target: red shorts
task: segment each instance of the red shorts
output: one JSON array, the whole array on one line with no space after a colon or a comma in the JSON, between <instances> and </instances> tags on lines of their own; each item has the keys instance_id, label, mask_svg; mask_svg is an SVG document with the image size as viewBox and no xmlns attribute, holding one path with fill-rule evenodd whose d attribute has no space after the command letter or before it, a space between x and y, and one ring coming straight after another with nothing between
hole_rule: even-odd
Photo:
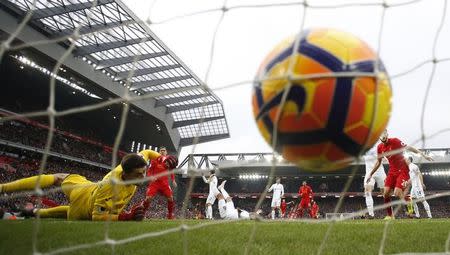
<instances>
[{"instance_id":1,"label":"red shorts","mask_svg":"<svg viewBox=\"0 0 450 255\"><path fill-rule=\"evenodd\" d=\"M404 190L406 187L407 181L410 179L409 174L408 172L404 171L389 171L389 172L385 180L385 187L388 187L392 189L397 188Z\"/></svg>"},{"instance_id":2,"label":"red shorts","mask_svg":"<svg viewBox=\"0 0 450 255\"><path fill-rule=\"evenodd\" d=\"M150 183L147 189L146 194L148 196L153 197L158 193L159 193L166 197L171 197L173 194L172 190L168 183L166 183L156 182L158 181Z\"/></svg>"},{"instance_id":3,"label":"red shorts","mask_svg":"<svg viewBox=\"0 0 450 255\"><path fill-rule=\"evenodd\" d=\"M301 199L300 203L299 208L309 208L310 206L310 199Z\"/></svg>"},{"instance_id":4,"label":"red shorts","mask_svg":"<svg viewBox=\"0 0 450 255\"><path fill-rule=\"evenodd\" d=\"M283 215L286 211L286 207L280 207L281 212Z\"/></svg>"}]
</instances>

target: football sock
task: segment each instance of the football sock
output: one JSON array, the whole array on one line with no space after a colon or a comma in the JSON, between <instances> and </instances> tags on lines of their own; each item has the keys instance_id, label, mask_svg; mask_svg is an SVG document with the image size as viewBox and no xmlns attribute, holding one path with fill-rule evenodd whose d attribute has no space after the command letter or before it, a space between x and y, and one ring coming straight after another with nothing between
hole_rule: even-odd
<instances>
[{"instance_id":1,"label":"football sock","mask_svg":"<svg viewBox=\"0 0 450 255\"><path fill-rule=\"evenodd\" d=\"M25 190L32 190L35 188L38 181L39 180L40 187L43 188L49 187L53 185L55 180L55 179L54 175L41 175L39 179L39 176L34 176L17 180L15 181L3 184L0 185L0 192L11 192Z\"/></svg>"},{"instance_id":2,"label":"football sock","mask_svg":"<svg viewBox=\"0 0 450 255\"><path fill-rule=\"evenodd\" d=\"M57 206L57 207L42 209L38 209L36 212L37 215L42 218L63 218L67 219L67 213L69 209L69 206Z\"/></svg>"},{"instance_id":3,"label":"football sock","mask_svg":"<svg viewBox=\"0 0 450 255\"><path fill-rule=\"evenodd\" d=\"M208 219L212 219L212 206L207 206L207 217Z\"/></svg>"},{"instance_id":4,"label":"football sock","mask_svg":"<svg viewBox=\"0 0 450 255\"><path fill-rule=\"evenodd\" d=\"M432 218L430 207L427 201L423 201L423 204L428 217L428 218Z\"/></svg>"},{"instance_id":5,"label":"football sock","mask_svg":"<svg viewBox=\"0 0 450 255\"><path fill-rule=\"evenodd\" d=\"M413 214L414 212L412 201L409 195L407 196L405 196L405 200L407 205L407 210L408 214Z\"/></svg>"},{"instance_id":6,"label":"football sock","mask_svg":"<svg viewBox=\"0 0 450 255\"><path fill-rule=\"evenodd\" d=\"M368 214L373 217L374 215L374 211L373 204L374 206L373 198L371 192L365 192L365 197L366 205L368 210Z\"/></svg>"},{"instance_id":7,"label":"football sock","mask_svg":"<svg viewBox=\"0 0 450 255\"><path fill-rule=\"evenodd\" d=\"M414 203L413 206L415 212L415 216L419 218L420 216L419 208L418 207L417 203Z\"/></svg>"},{"instance_id":8,"label":"football sock","mask_svg":"<svg viewBox=\"0 0 450 255\"><path fill-rule=\"evenodd\" d=\"M387 215L392 217L392 208L393 207L389 206L386 208L387 214ZM388 197L384 197L384 203L387 204L391 202L391 199L389 195Z\"/></svg>"},{"instance_id":9,"label":"football sock","mask_svg":"<svg viewBox=\"0 0 450 255\"><path fill-rule=\"evenodd\" d=\"M167 202L168 214L168 218L173 217L173 213L174 205L175 204L174 201L169 201Z\"/></svg>"}]
</instances>

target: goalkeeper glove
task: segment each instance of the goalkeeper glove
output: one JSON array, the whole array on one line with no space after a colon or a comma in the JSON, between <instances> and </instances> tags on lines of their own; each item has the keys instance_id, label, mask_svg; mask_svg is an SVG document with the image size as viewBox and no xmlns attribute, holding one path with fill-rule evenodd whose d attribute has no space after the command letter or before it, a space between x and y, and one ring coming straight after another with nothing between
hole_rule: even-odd
<instances>
[{"instance_id":1,"label":"goalkeeper glove","mask_svg":"<svg viewBox=\"0 0 450 255\"><path fill-rule=\"evenodd\" d=\"M138 221L142 221L144 218L144 208L142 204L136 204L129 210L131 211L124 211L118 216L118 220L123 221L132 221L130 220Z\"/></svg>"}]
</instances>

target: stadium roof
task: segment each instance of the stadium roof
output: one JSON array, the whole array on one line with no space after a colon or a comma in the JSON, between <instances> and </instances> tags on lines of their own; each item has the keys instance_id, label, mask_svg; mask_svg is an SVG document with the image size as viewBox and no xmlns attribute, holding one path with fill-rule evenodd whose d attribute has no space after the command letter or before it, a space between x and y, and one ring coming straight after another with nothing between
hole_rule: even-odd
<instances>
[{"instance_id":1,"label":"stadium roof","mask_svg":"<svg viewBox=\"0 0 450 255\"><path fill-rule=\"evenodd\" d=\"M181 139L178 145L183 146L193 144L195 136L199 137L198 142L205 142L229 137L229 132L221 100L203 84L201 80L166 46L154 35L147 25L141 21L119 0L56 0L52 1L44 0L36 0L34 9L32 0L7 0L0 3L22 18L33 9L28 24L36 28L50 39L65 38L60 42L67 48L73 41L76 47L72 53L75 57L80 58L89 64L97 71L107 76L118 86L123 86L136 95L140 96L152 93L156 102L155 107L165 107L165 113L170 114L173 118L172 128L177 130Z\"/></svg>"},{"instance_id":2,"label":"stadium roof","mask_svg":"<svg viewBox=\"0 0 450 255\"><path fill-rule=\"evenodd\" d=\"M321 176L351 175L356 165L358 168L357 174L365 174L365 164L364 160L357 162L356 161L347 167L337 171L323 172L308 171L300 168L293 164L288 162L276 153L275 158L271 152L257 152L255 153L221 153L199 154L189 154L181 162L178 167L187 170L189 168L200 175L202 171L206 171L210 169L218 168L221 176L238 176L242 174L260 174L267 175L272 169L274 160L276 168L274 173L278 176L317 175ZM413 162L421 167L424 175L446 176L450 175L450 148L426 148L421 150L427 155L433 157L433 161L427 161L420 157L409 153L404 154L413 157ZM388 164L387 160L383 158L383 164Z\"/></svg>"}]
</instances>

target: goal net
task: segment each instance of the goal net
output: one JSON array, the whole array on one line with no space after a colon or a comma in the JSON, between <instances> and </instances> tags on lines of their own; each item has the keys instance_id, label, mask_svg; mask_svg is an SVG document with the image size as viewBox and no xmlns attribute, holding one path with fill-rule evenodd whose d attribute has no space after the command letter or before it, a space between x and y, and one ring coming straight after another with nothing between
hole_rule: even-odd
<instances>
[{"instance_id":1,"label":"goal net","mask_svg":"<svg viewBox=\"0 0 450 255\"><path fill-rule=\"evenodd\" d=\"M2 159L40 158L27 167L40 170L26 174L17 174L14 166L4 161L0 162L3 170L0 183L14 181L8 176L27 177L32 173L40 175L59 172L54 165L66 164L71 173L89 176L93 168L102 169L102 176L118 165L125 152L120 149L124 133L128 130L130 105L139 104L153 98L170 101L177 94L193 89L186 87L167 87L143 92L132 88L131 83L142 82L137 75L148 75L174 83L178 77L190 75L167 76L154 74L163 71L160 66L141 66L139 48L135 48L126 56L120 56L124 64L132 66L132 70L109 72L99 67L96 60L114 58L107 48L121 45L107 45L97 40L100 34L117 37L117 30L133 32L135 37L126 37L122 43L145 43L152 40L165 43L203 82L197 88L216 93L222 99L227 113L228 123L222 123L215 114L224 110L211 107L208 100L199 100L195 113L198 121L194 129L182 131L194 135L191 146L184 147L178 156L180 161L189 154L212 152L254 151L269 149L257 131L251 111L250 97L255 73L264 56L280 41L290 35L301 34L305 29L313 27L333 27L352 32L369 43L386 65L393 87L393 109L388 127L391 133L417 148L447 148L450 143L450 120L447 116L450 92L448 70L450 62L450 25L447 1L380 1L268 1L223 1L69 0L2 0L3 22L7 21L6 15L21 13L10 31L1 31L0 62L15 60L21 70L31 68L49 77L48 105L42 108L16 113L2 109L0 123L9 133L0 135ZM159 238L161 246L167 247L167 237L177 233L181 247L180 254L196 254L197 250L192 250L190 244L196 242L196 235L189 233L215 225L226 225L231 222L218 220L193 222L187 220L204 216L204 205L197 208L192 201L200 172L207 174L208 169L200 170L187 163L186 168L173 170L174 174L186 177L183 186L185 192L178 202L176 213L179 220L162 229L150 227L143 231L130 231L129 236L115 235L116 225L110 221L98 226L103 238L80 243L72 240L60 245L57 236L49 237L45 232L50 229L38 216L33 222L29 243L32 254L53 254L80 253L100 247L107 247L113 255L120 246L133 244L139 241ZM83 151L82 143L94 144L92 140L72 143L61 141L64 131L58 130L58 117L74 114L82 116L97 110L110 111L114 106L120 114L113 119L118 121L116 132L109 147L93 157L105 159L102 163L65 155L58 164L49 158L56 155L52 147L56 140L61 146L60 151ZM68 69L65 64L75 58L80 59L98 70L95 78L104 81L116 94L115 98L90 101L84 105L57 111L55 93L61 83L73 88L73 94L81 93L95 100L99 99L98 95L63 75ZM343 210L346 195L354 182L361 182L360 192L363 192L363 181L356 165L341 186L337 186L331 208L319 210L324 217L314 220L298 219L298 221L326 223L326 229L315 252L319 254L331 253L326 244L333 238L335 222L353 219L358 219L367 214L363 197L359 202L364 206L351 212ZM263 176L250 175L242 178L250 180L265 180L260 192L251 195L244 189L233 198L240 201L252 199L249 218L254 219L241 251L246 255L260 252L258 232L270 217L262 208L269 195L267 190L273 183L282 160L276 160L279 155L273 150L272 168ZM38 185L33 191L8 194L0 197L1 205L11 207L22 199L36 199L38 204L52 203L54 198L67 203L61 188L42 189ZM54 44L63 45L65 50L59 54L56 63L38 63L20 54L23 49L42 49ZM217 134L208 122L217 120L222 128L228 125L232 138L201 144L200 136ZM443 166L423 175L448 177L448 149L443 152L424 151ZM20 40L22 32L38 25L43 34L57 31L58 36L41 40ZM123 15L130 10L140 21L136 22L116 17L100 26L93 26L90 20L97 20L103 15ZM384 254L393 221L385 221L379 241L379 254ZM46 134L22 134L18 131L24 125L43 125L37 119L45 122ZM93 55L92 59L80 57L80 44L88 52L90 46L103 46L106 50ZM398 200L386 205L379 198L374 209L381 216L388 205L398 208L404 204ZM450 196L448 190L430 193L424 198L430 200ZM131 203L140 201L145 195L145 185L141 185ZM156 38L142 38L138 26L144 27ZM144 148L159 149L135 142L131 146L134 151ZM259 165L257 161L237 161L240 166ZM145 184L149 178L124 182L128 184ZM449 253L450 233L447 234L444 252ZM154 213L146 217L164 218L166 214ZM164 206L157 202L156 212L164 212ZM53 24L70 24L74 29L67 29ZM25 156L16 151L25 146L28 151ZM340 177L337 172L326 177L336 180ZM119 82L115 81L119 73L127 78ZM82 170L76 170L88 161L90 165ZM12 226L8 231L13 236L17 226ZM159 115L158 104L150 110ZM299 186L289 188L296 195ZM52 243L40 249L42 242ZM5 212L4 217L18 217ZM157 127L154 135L164 131ZM205 201L204 193L196 197ZM176 66L170 59L165 64ZM101 61L104 66L110 65L109 61ZM212 233L208 238L215 238L218 233ZM151 54L158 58L156 48ZM180 115L178 121L188 121ZM124 90L118 90L113 86L121 86ZM252 184L239 184L246 188ZM323 195L328 192L324 186Z\"/></svg>"}]
</instances>

